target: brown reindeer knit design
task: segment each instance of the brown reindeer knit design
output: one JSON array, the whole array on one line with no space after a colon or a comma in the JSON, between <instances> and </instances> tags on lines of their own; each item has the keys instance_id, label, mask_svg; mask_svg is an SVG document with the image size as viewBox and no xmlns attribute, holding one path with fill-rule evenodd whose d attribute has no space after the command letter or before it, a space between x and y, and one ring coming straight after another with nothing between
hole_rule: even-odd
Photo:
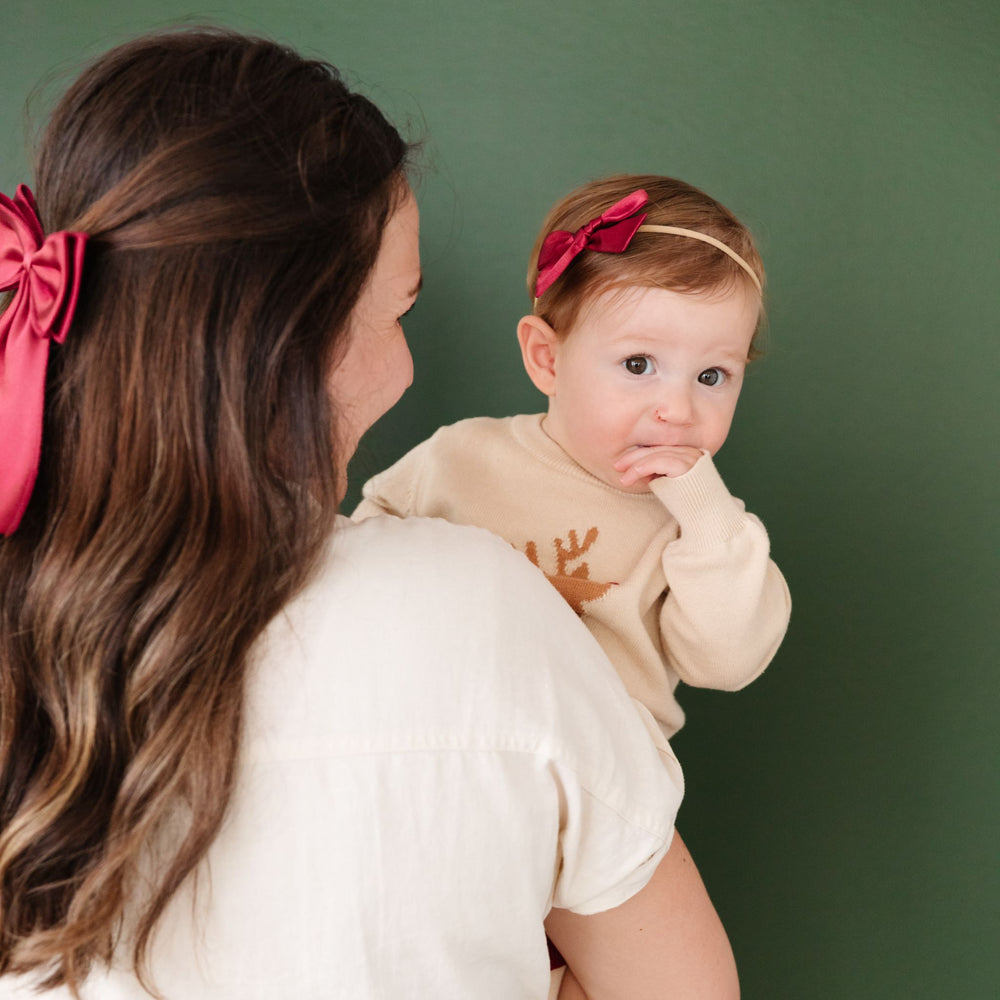
<instances>
[{"instance_id":1,"label":"brown reindeer knit design","mask_svg":"<svg viewBox=\"0 0 1000 1000\"><path fill-rule=\"evenodd\" d=\"M583 614L583 603L601 598L613 586L612 582L598 582L589 580L589 563L579 561L599 536L599 529L594 526L585 532L583 543L579 543L577 531L570 529L567 535L568 543L562 538L556 538L551 542L556 555L556 573L544 575L579 616ZM536 543L530 540L525 547L525 554L535 566L542 568ZM575 562L575 568L569 568Z\"/></svg>"},{"instance_id":2,"label":"brown reindeer knit design","mask_svg":"<svg viewBox=\"0 0 1000 1000\"><path fill-rule=\"evenodd\" d=\"M354 520L380 515L440 517L455 523L480 526L504 538L536 565L577 612L617 668L629 693L651 712L668 738L680 728L685 717L673 693L678 683L723 690L740 689L764 670L785 635L791 601L782 574L770 559L767 534L760 521L731 496L707 453L684 477L655 479L649 493L627 493L607 485L576 464L544 431L542 414L497 418L474 418L443 428L366 484Z\"/></svg>"}]
</instances>

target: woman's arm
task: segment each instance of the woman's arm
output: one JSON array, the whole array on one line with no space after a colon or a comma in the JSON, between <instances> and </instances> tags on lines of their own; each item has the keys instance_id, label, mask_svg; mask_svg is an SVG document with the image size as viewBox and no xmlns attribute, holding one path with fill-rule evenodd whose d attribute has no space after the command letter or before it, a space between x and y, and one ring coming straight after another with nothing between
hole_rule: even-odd
<instances>
[{"instance_id":1,"label":"woman's arm","mask_svg":"<svg viewBox=\"0 0 1000 1000\"><path fill-rule=\"evenodd\" d=\"M675 834L670 848L647 885L625 903L607 911L584 916L562 909L553 909L546 921L547 932L574 974L565 977L559 1000L618 1000L666 1000L738 1000L739 986L734 957L727 936L694 863L679 834Z\"/></svg>"}]
</instances>

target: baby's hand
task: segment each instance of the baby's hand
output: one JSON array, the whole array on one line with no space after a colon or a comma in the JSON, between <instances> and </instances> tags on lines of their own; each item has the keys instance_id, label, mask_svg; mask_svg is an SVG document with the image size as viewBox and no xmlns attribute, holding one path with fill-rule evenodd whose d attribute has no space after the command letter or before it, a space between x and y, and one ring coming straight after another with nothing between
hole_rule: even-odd
<instances>
[{"instance_id":1,"label":"baby's hand","mask_svg":"<svg viewBox=\"0 0 1000 1000\"><path fill-rule=\"evenodd\" d=\"M626 487L633 485L642 479L663 476L674 478L681 476L690 470L701 457L703 453L700 449L687 446L638 446L631 450L614 463L614 467L621 475L621 484Z\"/></svg>"}]
</instances>

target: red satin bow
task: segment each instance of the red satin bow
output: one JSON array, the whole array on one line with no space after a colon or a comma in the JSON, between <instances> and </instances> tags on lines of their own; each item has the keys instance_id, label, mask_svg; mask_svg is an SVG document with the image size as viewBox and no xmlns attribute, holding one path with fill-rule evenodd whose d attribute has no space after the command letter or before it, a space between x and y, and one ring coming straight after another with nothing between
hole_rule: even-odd
<instances>
[{"instance_id":1,"label":"red satin bow","mask_svg":"<svg viewBox=\"0 0 1000 1000\"><path fill-rule=\"evenodd\" d=\"M552 232L544 239L539 255L535 297L539 298L566 269L575 258L585 249L608 253L621 253L628 247L634 235L646 217L646 213L636 214L649 200L646 190L640 189L622 199L595 219L585 224L574 233L558 230Z\"/></svg>"},{"instance_id":2,"label":"red satin bow","mask_svg":"<svg viewBox=\"0 0 1000 1000\"><path fill-rule=\"evenodd\" d=\"M11 535L19 524L34 487L40 456L45 380L50 340L63 341L70 325L78 297L86 234L60 232L44 236L31 190L21 184L13 200L0 193L0 291L16 290L12 300L0 316L0 535Z\"/></svg>"}]
</instances>

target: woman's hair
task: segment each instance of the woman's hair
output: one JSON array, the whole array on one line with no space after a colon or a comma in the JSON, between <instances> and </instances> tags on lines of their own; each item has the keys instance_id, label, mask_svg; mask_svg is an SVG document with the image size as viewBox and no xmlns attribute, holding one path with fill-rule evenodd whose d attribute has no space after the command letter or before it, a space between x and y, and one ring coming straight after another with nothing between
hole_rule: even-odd
<instances>
[{"instance_id":1,"label":"woman's hair","mask_svg":"<svg viewBox=\"0 0 1000 1000\"><path fill-rule=\"evenodd\" d=\"M686 293L721 291L743 286L755 295L756 291L749 276L734 260L716 247L691 237L651 232L637 232L624 253L582 252L538 300L534 299L541 245L550 232L561 229L572 233L636 190L644 189L648 195L645 223L690 229L709 235L727 245L748 263L764 286L763 264L749 231L731 212L704 192L682 181L658 175L618 175L582 185L556 203L545 219L530 255L527 277L528 291L534 302L534 313L547 321L560 336L569 333L584 304L609 289L631 286L661 288Z\"/></svg>"},{"instance_id":2,"label":"woman's hair","mask_svg":"<svg viewBox=\"0 0 1000 1000\"><path fill-rule=\"evenodd\" d=\"M347 89L333 68L268 42L208 28L155 34L114 49L91 65L62 98L41 142L35 192L44 228L89 233L78 310L64 345L52 348L47 379L42 460L34 493L17 533L0 541L0 974L34 972L48 985L67 983L74 992L90 968L127 940L138 975L147 983L150 936L168 901L199 864L220 828L236 775L244 687L252 645L275 614L305 582L327 539L337 507L336 418L325 384L342 348L348 317L375 261L384 227L406 191L407 145L372 103ZM161 853L150 870L148 853L156 843Z\"/></svg>"}]
</instances>

